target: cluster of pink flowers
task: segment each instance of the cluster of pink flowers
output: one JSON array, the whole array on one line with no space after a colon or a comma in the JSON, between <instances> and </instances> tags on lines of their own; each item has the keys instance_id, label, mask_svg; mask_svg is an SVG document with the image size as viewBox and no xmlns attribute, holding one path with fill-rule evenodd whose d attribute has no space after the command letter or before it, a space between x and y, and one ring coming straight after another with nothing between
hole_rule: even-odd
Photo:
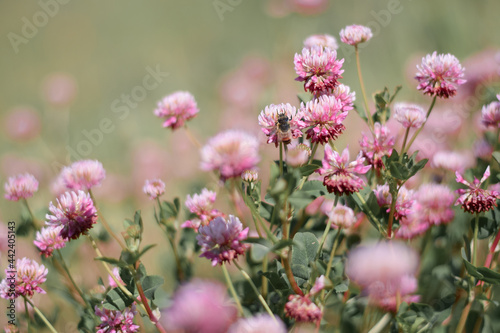
<instances>
[{"instance_id":1,"label":"cluster of pink flowers","mask_svg":"<svg viewBox=\"0 0 500 333\"><path fill-rule=\"evenodd\" d=\"M38 186L39 184L36 178L32 175L28 173L24 173L13 177L10 177L4 186L5 192L5 199L13 201L17 201L20 199L25 199L33 196L34 192L38 191Z\"/></svg>"},{"instance_id":2,"label":"cluster of pink flowers","mask_svg":"<svg viewBox=\"0 0 500 333\"><path fill-rule=\"evenodd\" d=\"M196 238L201 248L202 253L199 257L204 257L211 260L213 266L219 264L221 265L225 262L231 262L244 253L251 246L241 242L248 237L249 227L243 229L243 225L237 217L230 215L227 221L222 217L218 217L210 221L208 225L200 227L198 231L199 233Z\"/></svg>"},{"instance_id":3,"label":"cluster of pink flowers","mask_svg":"<svg viewBox=\"0 0 500 333\"><path fill-rule=\"evenodd\" d=\"M73 191L64 193L56 200L57 206L50 202L49 208L50 214L46 214L46 224L53 227L61 226L62 228L59 234L65 239L77 239L83 234L87 234L88 230L92 228L93 224L97 223L97 211L89 194L81 191L75 192Z\"/></svg>"},{"instance_id":4,"label":"cluster of pink flowers","mask_svg":"<svg viewBox=\"0 0 500 333\"><path fill-rule=\"evenodd\" d=\"M402 186L399 191L396 201L394 217L397 219L405 218L409 213L412 206L414 202L413 197L413 191L409 190L404 186ZM389 185L385 184L383 185L378 185L374 191L377 199L377 203L382 207L388 207L386 212L389 212L392 200L392 196L389 189Z\"/></svg>"},{"instance_id":5,"label":"cluster of pink flowers","mask_svg":"<svg viewBox=\"0 0 500 333\"><path fill-rule=\"evenodd\" d=\"M456 57L450 54L438 54L435 51L432 55L428 55L422 59L421 65L417 67L418 71L415 77L419 83L417 89L422 90L427 95L443 98L453 97L456 93L456 86L460 85L466 82L466 80L461 78L464 76L464 70Z\"/></svg>"},{"instance_id":6,"label":"cluster of pink flowers","mask_svg":"<svg viewBox=\"0 0 500 333\"><path fill-rule=\"evenodd\" d=\"M342 42L353 46L357 46L359 44L367 41L372 38L373 35L371 29L365 26L357 25L351 25L341 30L340 34L340 38Z\"/></svg>"},{"instance_id":7,"label":"cluster of pink flowers","mask_svg":"<svg viewBox=\"0 0 500 333\"><path fill-rule=\"evenodd\" d=\"M324 95L305 104L302 104L301 109L304 119L305 125L310 128L306 131L307 139L311 139L311 143L318 143L325 144L330 140L335 140L345 129L343 122L347 116L348 112L343 110L344 105L341 100L333 95Z\"/></svg>"},{"instance_id":8,"label":"cluster of pink flowers","mask_svg":"<svg viewBox=\"0 0 500 333\"><path fill-rule=\"evenodd\" d=\"M100 186L102 182L106 177L106 173L102 165L102 163L96 160L82 160L73 163L69 166L63 168L60 175L67 189L76 190L89 190L93 187Z\"/></svg>"},{"instance_id":9,"label":"cluster of pink flowers","mask_svg":"<svg viewBox=\"0 0 500 333\"><path fill-rule=\"evenodd\" d=\"M16 269L15 273L8 269L5 270L6 278L3 279L0 284L0 297L7 299L13 299L22 296L31 298L35 292L44 294L45 292L39 285L46 281L46 277L48 273L47 269L44 265L39 264L35 261L25 257L16 261ZM11 292L14 288L16 292Z\"/></svg>"},{"instance_id":10,"label":"cluster of pink flowers","mask_svg":"<svg viewBox=\"0 0 500 333\"><path fill-rule=\"evenodd\" d=\"M147 195L148 195L151 200L157 199L159 197L165 192L165 183L160 179L154 179L150 180L146 180L143 188L143 192Z\"/></svg>"},{"instance_id":11,"label":"cluster of pink flowers","mask_svg":"<svg viewBox=\"0 0 500 333\"><path fill-rule=\"evenodd\" d=\"M346 265L346 273L349 278L361 287L363 292L373 304L389 311L395 311L397 307L397 298L400 297L400 301L410 303L418 301L419 295L412 295L417 289L417 284L416 275L419 263L418 255L412 249L401 243L392 241L390 242L384 242L357 247L349 253Z\"/></svg>"},{"instance_id":12,"label":"cluster of pink flowers","mask_svg":"<svg viewBox=\"0 0 500 333\"><path fill-rule=\"evenodd\" d=\"M455 191L460 195L455 204L456 205L460 204L463 210L470 213L481 213L490 210L493 206L497 206L496 200L500 197L500 193L494 190L481 189L482 184L490 175L490 167L488 166L484 173L480 181L475 176L472 183L470 183L466 180L456 171L456 181L465 185L469 188L467 189L459 189Z\"/></svg>"},{"instance_id":13,"label":"cluster of pink flowers","mask_svg":"<svg viewBox=\"0 0 500 333\"><path fill-rule=\"evenodd\" d=\"M188 195L185 202L186 207L188 208L190 212L197 215L197 218L192 219L185 222L180 227L187 228L192 228L198 231L199 227L208 225L210 221L217 217L226 217L223 213L212 207L216 199L216 193L205 188L203 188L200 194L194 194L192 197Z\"/></svg>"},{"instance_id":14,"label":"cluster of pink flowers","mask_svg":"<svg viewBox=\"0 0 500 333\"><path fill-rule=\"evenodd\" d=\"M101 322L96 328L96 333L116 333L114 332L131 333L138 332L140 327L133 322L134 316L138 314L135 304L132 304L131 306L122 311L105 309L106 308L100 309L95 305L95 315L100 318Z\"/></svg>"},{"instance_id":15,"label":"cluster of pink flowers","mask_svg":"<svg viewBox=\"0 0 500 333\"><path fill-rule=\"evenodd\" d=\"M296 80L304 83L304 90L310 92L314 95L317 96L331 92L338 84L338 79L342 78L343 69L341 69L344 59L338 60L336 51L325 48L304 48L301 54L296 54L294 59L295 69L298 76Z\"/></svg>"},{"instance_id":16,"label":"cluster of pink flowers","mask_svg":"<svg viewBox=\"0 0 500 333\"><path fill-rule=\"evenodd\" d=\"M360 142L361 149L369 164L373 166L375 169L379 169L383 167L382 156L391 156L395 141L394 136L391 136L388 127L376 122L374 125L374 131L373 136L374 137L370 138L363 133L362 138Z\"/></svg>"},{"instance_id":17,"label":"cluster of pink flowers","mask_svg":"<svg viewBox=\"0 0 500 333\"><path fill-rule=\"evenodd\" d=\"M349 162L349 152L347 148L340 154L332 149L329 145L325 145L325 155L322 163L322 167L317 171L320 175L324 175L323 183L327 188L330 193L334 193L337 195L349 195L358 191L364 187L365 183L357 174L365 174L372 167L363 165L365 159L359 154L355 161Z\"/></svg>"},{"instance_id":18,"label":"cluster of pink flowers","mask_svg":"<svg viewBox=\"0 0 500 333\"><path fill-rule=\"evenodd\" d=\"M260 160L258 152L259 145L258 141L254 136L244 132L236 130L230 130L222 132L211 138L201 150L201 168L206 171L215 171L219 172L221 179L224 180L235 177L239 177L244 171L254 169Z\"/></svg>"},{"instance_id":19,"label":"cluster of pink flowers","mask_svg":"<svg viewBox=\"0 0 500 333\"><path fill-rule=\"evenodd\" d=\"M322 311L319 306L312 301L311 298L316 295L324 289L325 285L325 276L323 275L316 279L314 284L310 291L305 295L290 295L284 309L285 315L292 318L298 322L316 322L321 319L322 315Z\"/></svg>"},{"instance_id":20,"label":"cluster of pink flowers","mask_svg":"<svg viewBox=\"0 0 500 333\"><path fill-rule=\"evenodd\" d=\"M496 96L498 100L494 101L487 105L484 105L481 110L482 116L481 120L483 125L489 128L497 129L500 128L500 94Z\"/></svg>"},{"instance_id":21,"label":"cluster of pink flowers","mask_svg":"<svg viewBox=\"0 0 500 333\"><path fill-rule=\"evenodd\" d=\"M332 227L337 228L343 228L347 229L353 226L356 221L356 217L353 210L350 207L338 204L334 207L334 200L325 200L319 209L328 217L328 222L331 223Z\"/></svg>"},{"instance_id":22,"label":"cluster of pink flowers","mask_svg":"<svg viewBox=\"0 0 500 333\"><path fill-rule=\"evenodd\" d=\"M66 241L60 234L64 226L60 225L58 226L51 226L45 227L36 233L36 238L33 243L40 250L40 254L45 256L46 258L52 256L53 251L60 249L66 246Z\"/></svg>"},{"instance_id":23,"label":"cluster of pink flowers","mask_svg":"<svg viewBox=\"0 0 500 333\"><path fill-rule=\"evenodd\" d=\"M158 107L154 110L154 114L158 117L166 119L165 120L162 127L169 127L173 130L183 126L185 122L195 117L199 111L197 104L193 96L189 92L181 91L177 91L165 97L158 103Z\"/></svg>"},{"instance_id":24,"label":"cluster of pink flowers","mask_svg":"<svg viewBox=\"0 0 500 333\"><path fill-rule=\"evenodd\" d=\"M173 297L171 306L167 308L161 316L161 320L167 329L174 331L215 333L226 332L229 327L237 318L237 310L227 295L225 286L215 282L204 281L200 280L194 280L190 282L180 286Z\"/></svg>"},{"instance_id":25,"label":"cluster of pink flowers","mask_svg":"<svg viewBox=\"0 0 500 333\"><path fill-rule=\"evenodd\" d=\"M302 136L301 129L307 126L301 119L303 116L301 112L297 112L296 108L287 103L288 104L283 104L276 105L272 104L266 107L260 114L258 118L259 124L262 128L262 130L268 137L267 143L273 143L277 146L279 142L284 142L280 135L278 120L281 114L289 120L287 122L290 128L291 136L289 139L295 139Z\"/></svg>"}]
</instances>

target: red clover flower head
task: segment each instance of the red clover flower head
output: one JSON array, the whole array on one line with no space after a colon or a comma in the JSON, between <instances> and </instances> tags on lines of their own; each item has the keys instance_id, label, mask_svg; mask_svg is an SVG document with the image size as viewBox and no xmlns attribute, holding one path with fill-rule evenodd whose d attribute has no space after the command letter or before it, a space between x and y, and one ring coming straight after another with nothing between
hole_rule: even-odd
<instances>
[{"instance_id":1,"label":"red clover flower head","mask_svg":"<svg viewBox=\"0 0 500 333\"><path fill-rule=\"evenodd\" d=\"M46 224L50 226L62 226L60 233L61 236L66 239L77 239L81 235L87 233L97 221L97 211L89 194L82 191L72 192L66 192L57 199L57 206L50 202L49 208L50 214L45 215L47 219Z\"/></svg>"},{"instance_id":2,"label":"red clover flower head","mask_svg":"<svg viewBox=\"0 0 500 333\"><path fill-rule=\"evenodd\" d=\"M446 185L429 183L421 186L415 193L415 199L420 207L419 211L421 219L432 225L446 224L452 221L454 217L454 212L452 207L455 200L455 196L450 188Z\"/></svg>"},{"instance_id":3,"label":"red clover flower head","mask_svg":"<svg viewBox=\"0 0 500 333\"><path fill-rule=\"evenodd\" d=\"M307 48L315 48L313 47L327 48L331 50L336 50L338 49L338 45L336 40L333 36L326 34L323 34L319 35L312 35L305 39L304 42L304 47Z\"/></svg>"},{"instance_id":4,"label":"red clover flower head","mask_svg":"<svg viewBox=\"0 0 500 333\"><path fill-rule=\"evenodd\" d=\"M161 196L165 191L165 183L160 179L153 179L151 180L146 180L143 188L143 192L150 197L151 201Z\"/></svg>"},{"instance_id":5,"label":"red clover flower head","mask_svg":"<svg viewBox=\"0 0 500 333\"><path fill-rule=\"evenodd\" d=\"M351 94L350 89L350 87L346 85L342 84L340 84L335 87L331 93L331 95L335 96L337 99L341 101L342 105L342 111L349 111L353 109L354 102L356 99L356 95L354 91Z\"/></svg>"},{"instance_id":6,"label":"red clover flower head","mask_svg":"<svg viewBox=\"0 0 500 333\"><path fill-rule=\"evenodd\" d=\"M482 116L481 118L482 124L488 128L500 128L500 93L497 97L498 101L494 101L489 104L482 107Z\"/></svg>"},{"instance_id":7,"label":"red clover flower head","mask_svg":"<svg viewBox=\"0 0 500 333\"><path fill-rule=\"evenodd\" d=\"M25 296L31 298L35 292L45 294L45 292L39 285L46 281L46 277L48 273L47 269L43 264L39 264L35 261L25 257L16 260L16 272L14 273L8 269L5 270L6 278L3 279L0 284L0 297L7 299L14 299L21 296ZM10 291L15 288L15 292Z\"/></svg>"},{"instance_id":8,"label":"red clover flower head","mask_svg":"<svg viewBox=\"0 0 500 333\"><path fill-rule=\"evenodd\" d=\"M442 98L446 98L453 97L456 93L456 86L461 85L467 81L461 78L464 76L464 70L456 57L450 54L438 54L435 51L432 55L430 54L423 58L420 66L417 65L417 73L415 78L419 83L417 89L422 90L424 94L431 96L436 96Z\"/></svg>"},{"instance_id":9,"label":"red clover flower head","mask_svg":"<svg viewBox=\"0 0 500 333\"><path fill-rule=\"evenodd\" d=\"M260 159L258 152L259 144L257 138L254 136L238 130L230 130L220 133L210 139L206 145L201 150L201 168L206 171L219 171L222 180L235 177L240 177L243 172L255 168Z\"/></svg>"},{"instance_id":10,"label":"red clover flower head","mask_svg":"<svg viewBox=\"0 0 500 333\"><path fill-rule=\"evenodd\" d=\"M472 183L470 183L466 180L456 171L456 181L465 185L469 188L467 189L459 189L455 191L460 195L455 204L456 205L460 204L466 213L467 212L472 214L477 213L485 212L489 210L494 206L497 206L496 200L500 197L500 193L494 190L480 189L482 184L490 175L490 167L488 166L485 171L483 177L479 181L475 176Z\"/></svg>"},{"instance_id":11,"label":"red clover flower head","mask_svg":"<svg viewBox=\"0 0 500 333\"><path fill-rule=\"evenodd\" d=\"M342 122L344 121L348 113L347 111L342 111L343 106L341 100L332 95L323 95L318 98L310 101L305 104L302 104L301 109L304 119L305 125L310 128L306 131L307 139L311 139L311 143L318 143L325 144L330 140L334 140L344 131L345 127Z\"/></svg>"},{"instance_id":12,"label":"red clover flower head","mask_svg":"<svg viewBox=\"0 0 500 333\"><path fill-rule=\"evenodd\" d=\"M68 167L63 168L61 175L67 188L73 190L89 190L93 187L100 186L102 182L106 177L106 173L101 162L94 160L81 160L73 163Z\"/></svg>"},{"instance_id":13,"label":"red clover flower head","mask_svg":"<svg viewBox=\"0 0 500 333\"><path fill-rule=\"evenodd\" d=\"M258 172L255 170L246 170L242 175L242 180L248 183L252 183L258 181L259 177Z\"/></svg>"},{"instance_id":14,"label":"red clover flower head","mask_svg":"<svg viewBox=\"0 0 500 333\"><path fill-rule=\"evenodd\" d=\"M324 175L323 183L327 188L330 193L334 193L337 195L349 195L362 189L365 184L363 180L356 175L359 174L364 174L372 167L363 165L365 159L359 154L355 161L349 162L349 153L348 148L345 148L341 155L329 146L329 145L325 145L325 155L322 163L322 167L317 171L320 175Z\"/></svg>"},{"instance_id":15,"label":"red clover flower head","mask_svg":"<svg viewBox=\"0 0 500 333\"><path fill-rule=\"evenodd\" d=\"M294 167L299 167L303 165L308 162L309 159L311 154L311 150L307 145L303 144L299 144L295 146L290 148L289 149L286 157L287 165Z\"/></svg>"},{"instance_id":16,"label":"red clover flower head","mask_svg":"<svg viewBox=\"0 0 500 333\"><path fill-rule=\"evenodd\" d=\"M65 247L66 241L60 234L60 233L64 226L49 226L43 228L36 233L36 238L33 243L40 250L40 254L44 255L47 258L51 256L54 250L57 250Z\"/></svg>"},{"instance_id":17,"label":"red clover flower head","mask_svg":"<svg viewBox=\"0 0 500 333\"><path fill-rule=\"evenodd\" d=\"M431 163L431 167L436 168L440 168L446 170L463 173L467 169L475 165L475 160L473 155L469 152L447 151L443 150L435 153L432 157Z\"/></svg>"},{"instance_id":18,"label":"red clover flower head","mask_svg":"<svg viewBox=\"0 0 500 333\"><path fill-rule=\"evenodd\" d=\"M396 103L394 106L394 118L406 128L414 128L418 129L423 125L426 119L426 115L424 109L420 106L415 104L405 103Z\"/></svg>"},{"instance_id":19,"label":"red clover flower head","mask_svg":"<svg viewBox=\"0 0 500 333\"><path fill-rule=\"evenodd\" d=\"M357 44L365 42L372 38L373 35L371 29L368 27L360 25L351 25L346 27L340 31L340 38L342 42L354 46L358 45Z\"/></svg>"},{"instance_id":20,"label":"red clover flower head","mask_svg":"<svg viewBox=\"0 0 500 333\"><path fill-rule=\"evenodd\" d=\"M291 137L288 139L295 139L302 136L301 129L307 126L302 120L302 112L297 112L296 108L287 103L283 104L276 105L272 104L266 107L260 114L258 118L259 124L262 128L262 130L268 137L267 143L275 143L276 147L280 141L283 142L284 138L280 138L279 119L280 115L284 115L288 119L288 123Z\"/></svg>"},{"instance_id":21,"label":"red clover flower head","mask_svg":"<svg viewBox=\"0 0 500 333\"><path fill-rule=\"evenodd\" d=\"M284 309L285 315L299 322L315 322L321 319L322 315L322 311L315 303L310 300L309 295L302 296L300 295L290 295Z\"/></svg>"},{"instance_id":22,"label":"red clover flower head","mask_svg":"<svg viewBox=\"0 0 500 333\"><path fill-rule=\"evenodd\" d=\"M387 127L377 122L374 125L374 131L373 136L374 137L370 138L363 133L362 138L360 142L361 149L364 155L367 159L369 164L373 165L374 168L379 169L383 167L382 156L391 156L395 140L394 136L391 136L388 127Z\"/></svg>"},{"instance_id":23,"label":"red clover flower head","mask_svg":"<svg viewBox=\"0 0 500 333\"><path fill-rule=\"evenodd\" d=\"M199 111L197 104L193 96L189 92L181 91L177 91L165 97L158 103L158 107L154 110L154 114L158 117L166 119L165 120L162 127L169 127L173 130L183 126L185 122L195 117Z\"/></svg>"},{"instance_id":24,"label":"red clover flower head","mask_svg":"<svg viewBox=\"0 0 500 333\"><path fill-rule=\"evenodd\" d=\"M20 174L13 177L9 177L7 181L4 186L5 192L5 199L12 201L17 201L20 199L25 199L33 196L34 192L38 191L38 186L39 184L35 177L28 173Z\"/></svg>"},{"instance_id":25,"label":"red clover flower head","mask_svg":"<svg viewBox=\"0 0 500 333\"><path fill-rule=\"evenodd\" d=\"M95 306L95 315L100 318L101 322L96 328L97 329L96 333L114 333L118 332L125 333L133 333L139 331L140 326L134 324L133 320L137 312L135 304L132 304L131 307L126 308L123 312L116 310L111 310L103 308L102 310Z\"/></svg>"},{"instance_id":26,"label":"red clover flower head","mask_svg":"<svg viewBox=\"0 0 500 333\"><path fill-rule=\"evenodd\" d=\"M353 210L349 207L338 203L335 207L333 206L334 202L333 200L325 200L319 209L328 217L328 221L334 228L344 228L348 229L356 222L356 218Z\"/></svg>"},{"instance_id":27,"label":"red clover flower head","mask_svg":"<svg viewBox=\"0 0 500 333\"><path fill-rule=\"evenodd\" d=\"M195 214L199 217L187 221L182 224L182 228L193 228L196 232L201 225L205 226L209 224L210 221L217 217L226 217L223 213L212 207L216 199L216 193L205 188L199 194L194 194L192 197L188 195L185 202L186 207L190 210L190 212Z\"/></svg>"},{"instance_id":28,"label":"red clover flower head","mask_svg":"<svg viewBox=\"0 0 500 333\"><path fill-rule=\"evenodd\" d=\"M248 235L249 227L243 229L243 225L237 217L230 215L227 221L222 217L214 218L208 225L199 227L199 233L196 239L201 247L202 253L199 257L204 257L212 261L212 265L215 266L218 264L222 265L225 262L230 262L246 251L251 246L241 242L246 239Z\"/></svg>"},{"instance_id":29,"label":"red clover flower head","mask_svg":"<svg viewBox=\"0 0 500 333\"><path fill-rule=\"evenodd\" d=\"M310 92L316 96L330 92L338 83L338 79L342 78L343 69L341 69L344 59L338 60L336 51L325 48L304 48L301 54L295 54L294 61L296 73L298 74L297 81L304 82L304 90Z\"/></svg>"}]
</instances>

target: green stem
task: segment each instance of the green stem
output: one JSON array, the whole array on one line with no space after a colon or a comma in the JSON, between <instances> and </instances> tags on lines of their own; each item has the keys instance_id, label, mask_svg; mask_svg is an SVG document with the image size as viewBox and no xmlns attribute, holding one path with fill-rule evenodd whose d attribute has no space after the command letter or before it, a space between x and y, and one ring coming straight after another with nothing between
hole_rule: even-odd
<instances>
[{"instance_id":1,"label":"green stem","mask_svg":"<svg viewBox=\"0 0 500 333\"><path fill-rule=\"evenodd\" d=\"M391 239L392 235L392 229L395 211L396 201L397 203L397 194L399 193L394 193L396 194L392 194L392 198L389 216L387 230L387 238L390 239Z\"/></svg>"},{"instance_id":2,"label":"green stem","mask_svg":"<svg viewBox=\"0 0 500 333\"><path fill-rule=\"evenodd\" d=\"M276 319L273 313L269 307L267 303L263 297L259 292L257 288L248 274L240 267L236 261L232 261L235 265L240 271L252 288L263 306L268 314L276 321Z\"/></svg>"},{"instance_id":3,"label":"green stem","mask_svg":"<svg viewBox=\"0 0 500 333\"><path fill-rule=\"evenodd\" d=\"M27 300L25 296L24 298L25 313L27 320L27 332L30 333L31 330L30 327L31 318L30 318L27 304Z\"/></svg>"},{"instance_id":4,"label":"green stem","mask_svg":"<svg viewBox=\"0 0 500 333\"><path fill-rule=\"evenodd\" d=\"M261 293L264 298L267 298L268 288L268 282L266 277L262 274L262 280ZM262 273L265 273L267 272L268 268L268 255L264 256L262 264Z\"/></svg>"},{"instance_id":5,"label":"green stem","mask_svg":"<svg viewBox=\"0 0 500 333\"><path fill-rule=\"evenodd\" d=\"M366 116L368 120L368 124L370 128L370 129L373 133L374 126L373 121L368 105L368 101L365 88L364 83L361 72L360 60L359 55L359 51L357 45L355 45L356 64L357 64L358 77L359 79L363 97L366 112Z\"/></svg>"},{"instance_id":6,"label":"green stem","mask_svg":"<svg viewBox=\"0 0 500 333\"><path fill-rule=\"evenodd\" d=\"M325 278L329 279L329 274L330 274L334 256L337 248L339 244L340 235L342 231L342 227L339 227L335 236L330 255L325 274ZM322 290L321 297L321 298L323 305L326 299L325 296L325 290Z\"/></svg>"},{"instance_id":7,"label":"green stem","mask_svg":"<svg viewBox=\"0 0 500 333\"><path fill-rule=\"evenodd\" d=\"M284 173L283 166L283 143L281 142L279 142L279 162L280 174L282 177Z\"/></svg>"},{"instance_id":8,"label":"green stem","mask_svg":"<svg viewBox=\"0 0 500 333\"><path fill-rule=\"evenodd\" d=\"M400 159L398 160L402 161L403 153L405 150L405 146L408 138L410 127L408 127L405 132L404 138L401 150Z\"/></svg>"},{"instance_id":9,"label":"green stem","mask_svg":"<svg viewBox=\"0 0 500 333\"><path fill-rule=\"evenodd\" d=\"M431 112L435 104L436 100L437 97L435 95L430 106L426 115L426 118L424 122L420 128L415 132L409 142L407 147L401 152L401 156L404 152L408 151L418 135L422 130L427 122Z\"/></svg>"},{"instance_id":10,"label":"green stem","mask_svg":"<svg viewBox=\"0 0 500 333\"><path fill-rule=\"evenodd\" d=\"M225 279L229 289L236 303L240 316L244 315L243 314L243 309L233 285L229 274L225 265L226 264L222 264L222 268Z\"/></svg>"},{"instance_id":11,"label":"green stem","mask_svg":"<svg viewBox=\"0 0 500 333\"><path fill-rule=\"evenodd\" d=\"M321 252L327 236L330 230L332 224L328 217L327 224L327 225L321 239L320 243L316 256L316 261L319 257ZM334 208L337 206L339 198L339 196L336 196L333 208Z\"/></svg>"},{"instance_id":12,"label":"green stem","mask_svg":"<svg viewBox=\"0 0 500 333\"><path fill-rule=\"evenodd\" d=\"M319 144L320 143L316 142L313 147L311 153L310 160L309 158L308 164L311 164L313 160L317 150L319 146Z\"/></svg>"},{"instance_id":13,"label":"green stem","mask_svg":"<svg viewBox=\"0 0 500 333\"><path fill-rule=\"evenodd\" d=\"M96 209L98 213L99 218L102 224L106 230L118 243L122 249L123 250L128 249L118 236L114 233L104 217L100 209L97 205L97 202L90 188L88 191Z\"/></svg>"},{"instance_id":14,"label":"green stem","mask_svg":"<svg viewBox=\"0 0 500 333\"><path fill-rule=\"evenodd\" d=\"M29 303L37 314L42 320L50 331L53 333L57 333L57 331L51 324L43 314L30 300L23 296L25 301L25 302ZM28 324L29 326L29 321Z\"/></svg>"},{"instance_id":15,"label":"green stem","mask_svg":"<svg viewBox=\"0 0 500 333\"><path fill-rule=\"evenodd\" d=\"M473 253L472 264L475 266L477 266L477 248L478 238L478 234L479 224L478 226L479 218L479 214L476 213L475 218L474 234L473 239Z\"/></svg>"},{"instance_id":16,"label":"green stem","mask_svg":"<svg viewBox=\"0 0 500 333\"><path fill-rule=\"evenodd\" d=\"M36 218L31 209L28 203L26 198L23 198L23 201L31 217L33 225L35 228L35 229L39 230L41 227L40 221Z\"/></svg>"},{"instance_id":17,"label":"green stem","mask_svg":"<svg viewBox=\"0 0 500 333\"><path fill-rule=\"evenodd\" d=\"M70 281L77 292L84 302L87 308L91 310L93 310L91 306L88 302L83 293L74 280L71 274L70 273L69 269L66 264L62 255L61 251L59 249L56 251L58 254L60 263L67 275Z\"/></svg>"}]
</instances>

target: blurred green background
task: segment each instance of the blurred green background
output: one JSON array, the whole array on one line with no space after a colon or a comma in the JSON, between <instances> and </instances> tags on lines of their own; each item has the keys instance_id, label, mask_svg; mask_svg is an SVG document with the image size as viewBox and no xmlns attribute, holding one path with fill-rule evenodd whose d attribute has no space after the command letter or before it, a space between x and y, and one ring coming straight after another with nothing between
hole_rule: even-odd
<instances>
[{"instance_id":1,"label":"blurred green background","mask_svg":"<svg viewBox=\"0 0 500 333\"><path fill-rule=\"evenodd\" d=\"M500 46L500 2L493 0L422 0L330 1L325 9L316 14L305 13L285 5L292 0L273 0L101 1L47 1L1 1L0 6L0 73L0 118L2 122L0 137L0 179L3 185L7 177L19 172L32 171L40 180L40 190L30 202L40 218L54 196L49 190L50 184L57 175L58 168L72 160L69 151L88 139L83 133L95 133L103 119L108 119L109 133L94 134L97 144L91 144L82 158L100 159L109 175L99 195L105 213L111 216L116 229L124 217L131 217L135 209L152 210L151 205L140 191L145 178L162 177L167 183L166 199L185 195L199 189L208 177L200 172L198 152L182 129L173 133L162 128L162 121L152 114L159 99L175 90L188 90L196 97L201 112L189 123L192 133L202 142L222 129L243 126L263 139L257 125L257 115L269 103L291 102L298 107L296 94L302 92L302 85L294 80L293 55L302 50L302 42L308 35L327 33L337 37L341 28L351 24L369 25L375 35L361 52L363 74L369 92L403 83L401 97L413 100L422 99L410 78L414 71L408 64L433 51L453 54L461 61L480 51ZM12 123L8 121L14 108L31 107L40 119L41 133L27 139L18 139L8 134ZM47 77L61 72L75 82L77 89L73 98L62 106L49 103L43 92ZM140 90L149 67L168 74L158 85L128 107L128 112L116 110L116 105L125 106L121 96ZM349 85L361 97L352 49L342 45L337 54L346 58L342 83ZM21 204L0 200L0 221L18 219ZM238 105L237 93L243 95L251 90L253 95L245 105ZM356 134L355 141L359 138L359 128L348 128L348 133ZM151 235L151 241L163 239L161 235ZM167 251L163 246L154 255ZM26 26L39 22L32 30ZM264 152L274 152L268 146Z\"/></svg>"}]
</instances>

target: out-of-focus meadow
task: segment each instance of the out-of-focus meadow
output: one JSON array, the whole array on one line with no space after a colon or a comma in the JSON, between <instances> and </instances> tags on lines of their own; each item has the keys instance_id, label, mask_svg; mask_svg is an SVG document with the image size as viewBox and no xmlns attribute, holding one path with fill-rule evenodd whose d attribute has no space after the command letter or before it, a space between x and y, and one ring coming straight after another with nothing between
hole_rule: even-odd
<instances>
[{"instance_id":1,"label":"out-of-focus meadow","mask_svg":"<svg viewBox=\"0 0 500 333\"><path fill-rule=\"evenodd\" d=\"M2 185L8 176L29 171L40 180L40 191L29 201L36 215L43 217L50 201L56 198L50 186L61 166L78 159L99 159L108 173L103 186L95 191L102 210L116 230L121 228L121 220L132 217L136 209L142 209L146 225L147 243L161 243L144 258L151 273L164 274L173 264L173 257L164 255L171 250L152 217L152 202L141 192L145 179L160 177L167 185L165 198L169 200L178 195L181 199L205 186L211 179L199 169L199 154L183 128L174 132L162 128L162 121L152 114L159 99L175 90L187 90L195 96L201 113L188 124L192 134L203 144L208 138L223 129L240 128L258 135L262 142L263 161L261 166L264 176L268 171L268 162L277 155L274 145L267 146L257 123L257 115L267 104L288 102L298 106L297 93L302 92L302 84L294 80L293 55L302 50L302 42L308 35L327 33L337 38L340 29L353 23L370 26L375 36L362 48L361 57L364 78L369 92L403 84L400 99L418 102L424 98L416 90L415 65L423 55L435 51L454 54L466 68L466 80L471 71L498 71L492 75L500 76L499 1L415 0L331 1L316 14L300 6L292 8L287 3L307 3L307 1L275 0L233 1L223 0L157 1L5 1L0 4L0 73L0 120L0 178ZM90 263L93 256L90 246L85 245L73 257L72 269L80 273L78 282L90 289L95 281L95 271L102 267L77 265L78 259ZM343 82L358 93L359 87L353 49L342 44L337 55L345 57ZM362 129L356 113L351 112L346 123L347 130L339 140L355 148ZM21 211L21 204L0 199L0 221L17 220ZM27 256L39 258L30 240L18 238L17 257ZM216 270L201 271L210 262L199 262L197 275L218 274ZM474 63L466 60L484 50L492 50ZM108 255L118 255L118 248L111 247ZM165 290L169 292L168 275ZM220 201L223 210L227 204Z\"/></svg>"}]
</instances>

